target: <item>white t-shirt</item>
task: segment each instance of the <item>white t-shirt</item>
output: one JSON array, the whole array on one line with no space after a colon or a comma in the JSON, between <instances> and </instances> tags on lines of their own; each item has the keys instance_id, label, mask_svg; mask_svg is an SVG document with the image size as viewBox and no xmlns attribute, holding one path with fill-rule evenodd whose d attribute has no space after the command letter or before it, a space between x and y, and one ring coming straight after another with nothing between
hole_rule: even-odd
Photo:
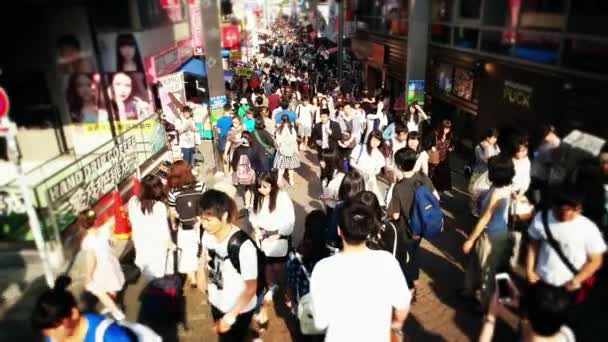
<instances>
[{"instance_id":1,"label":"white t-shirt","mask_svg":"<svg viewBox=\"0 0 608 342\"><path fill-rule=\"evenodd\" d=\"M327 183L324 179L324 184L322 184L322 198L325 205L331 208L335 208L336 204L337 204L338 198L339 189L345 176L344 172L335 172L333 178Z\"/></svg>"},{"instance_id":2,"label":"white t-shirt","mask_svg":"<svg viewBox=\"0 0 608 342\"><path fill-rule=\"evenodd\" d=\"M298 121L299 125L306 127L311 127L312 125L312 117L311 113L312 107L310 104L308 105L301 104L296 107L296 113L298 117Z\"/></svg>"},{"instance_id":3,"label":"white t-shirt","mask_svg":"<svg viewBox=\"0 0 608 342\"><path fill-rule=\"evenodd\" d=\"M316 264L311 277L311 294L314 305L314 315L315 325L321 329L327 328L325 342L352 342L389 341L391 320L393 308L398 309L408 309L411 301L411 295L402 272L396 259L389 252L369 250L364 252L355 254L348 254L340 253L320 261Z\"/></svg>"},{"instance_id":4,"label":"white t-shirt","mask_svg":"<svg viewBox=\"0 0 608 342\"><path fill-rule=\"evenodd\" d=\"M525 158L518 160L514 158L513 160L515 172L512 182L512 187L515 192L523 193L527 192L531 182L531 163L529 159Z\"/></svg>"},{"instance_id":5,"label":"white t-shirt","mask_svg":"<svg viewBox=\"0 0 608 342\"><path fill-rule=\"evenodd\" d=\"M600 254L606 252L606 245L598 228L592 221L582 215L578 215L574 220L567 222L560 222L555 219L552 211L550 211L548 217L549 228L556 241L560 244L561 248L565 255L576 268L580 270L587 261L589 255ZM543 226L541 212L535 216L528 230L529 235L532 239L541 241L536 267L536 271L540 278L544 281L555 286L561 286L571 280L574 276L555 251L548 242Z\"/></svg>"},{"instance_id":6,"label":"white t-shirt","mask_svg":"<svg viewBox=\"0 0 608 342\"><path fill-rule=\"evenodd\" d=\"M234 226L231 234L222 241L218 241L214 236L205 232L201 240L204 252L206 255L207 267L209 272L208 279L208 297L211 304L220 310L225 313L229 312L237 303L245 289L245 280L256 280L258 276L257 259L257 254L256 249L251 241L246 241L241 245L239 253L239 258L241 273L239 274L228 258L227 244L231 236L240 229ZM256 305L256 296L253 296L250 302L240 313L248 312L254 309Z\"/></svg>"},{"instance_id":7,"label":"white t-shirt","mask_svg":"<svg viewBox=\"0 0 608 342\"><path fill-rule=\"evenodd\" d=\"M279 191L277 194L275 209L271 212L269 210L269 197L265 198L262 202L261 207L258 211L252 212L249 219L254 229L259 230L278 231L278 235L288 236L292 234L295 222L295 213L293 203L286 191ZM283 257L287 255L288 251L288 239L279 239L265 238L260 241L260 247L266 256L273 257Z\"/></svg>"}]
</instances>

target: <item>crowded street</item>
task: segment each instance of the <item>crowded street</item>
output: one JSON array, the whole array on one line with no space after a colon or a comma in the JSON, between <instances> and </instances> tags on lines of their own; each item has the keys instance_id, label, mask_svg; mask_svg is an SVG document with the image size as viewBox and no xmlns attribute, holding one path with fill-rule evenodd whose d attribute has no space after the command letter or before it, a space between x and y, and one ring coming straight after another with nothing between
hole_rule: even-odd
<instances>
[{"instance_id":1,"label":"crowded street","mask_svg":"<svg viewBox=\"0 0 608 342\"><path fill-rule=\"evenodd\" d=\"M596 113L605 110L606 68L595 63L606 50L587 48L589 40L608 44L607 35L594 24L608 14L597 2L515 0L511 1L364 1L189 0L112 3L28 1L21 10L33 12L51 28L40 39L41 61L0 54L0 229L0 341L97 342L185 342L204 341L249 342L504 341L602 341L608 301L607 231L608 227L608 123ZM48 85L33 87L32 97L23 94L25 75L45 75ZM16 20L0 13L0 27L10 28Z\"/></svg>"}]
</instances>

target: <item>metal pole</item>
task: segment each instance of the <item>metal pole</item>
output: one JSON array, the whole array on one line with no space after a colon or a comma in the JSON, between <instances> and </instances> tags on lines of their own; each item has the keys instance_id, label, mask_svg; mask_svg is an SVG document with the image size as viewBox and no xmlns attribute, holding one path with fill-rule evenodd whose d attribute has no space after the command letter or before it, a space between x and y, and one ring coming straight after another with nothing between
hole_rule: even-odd
<instances>
[{"instance_id":1,"label":"metal pole","mask_svg":"<svg viewBox=\"0 0 608 342\"><path fill-rule=\"evenodd\" d=\"M337 57L338 80L341 86L343 78L343 56L344 52L343 49L344 21L344 0L340 0L337 4L338 4L338 33L337 42L338 46Z\"/></svg>"},{"instance_id":2,"label":"metal pole","mask_svg":"<svg viewBox=\"0 0 608 342\"><path fill-rule=\"evenodd\" d=\"M50 261L49 254L42 232L42 228L29 193L25 174L24 174L21 161L21 157L16 148L17 144L16 137L16 128L14 124L9 122L9 131L7 137L7 147L13 150L8 153L10 159L15 163L17 170L17 182L22 195L28 218L30 228L41 259L44 275L47 284L51 289L54 285L55 280Z\"/></svg>"}]
</instances>

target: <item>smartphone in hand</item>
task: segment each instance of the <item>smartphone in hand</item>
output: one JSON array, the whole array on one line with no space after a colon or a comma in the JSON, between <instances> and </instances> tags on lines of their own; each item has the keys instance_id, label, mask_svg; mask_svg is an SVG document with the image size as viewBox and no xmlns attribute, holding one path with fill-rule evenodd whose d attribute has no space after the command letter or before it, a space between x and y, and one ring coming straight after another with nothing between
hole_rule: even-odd
<instances>
[{"instance_id":1,"label":"smartphone in hand","mask_svg":"<svg viewBox=\"0 0 608 342\"><path fill-rule=\"evenodd\" d=\"M496 289L498 296L498 300L502 303L508 303L512 301L512 295L510 287L510 277L508 273L499 273L495 275Z\"/></svg>"}]
</instances>

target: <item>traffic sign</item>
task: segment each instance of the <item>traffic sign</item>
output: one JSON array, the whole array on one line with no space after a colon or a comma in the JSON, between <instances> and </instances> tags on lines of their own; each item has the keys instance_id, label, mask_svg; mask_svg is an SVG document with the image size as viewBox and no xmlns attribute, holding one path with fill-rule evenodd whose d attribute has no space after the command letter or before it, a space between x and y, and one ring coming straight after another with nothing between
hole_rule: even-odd
<instances>
[{"instance_id":1,"label":"traffic sign","mask_svg":"<svg viewBox=\"0 0 608 342\"><path fill-rule=\"evenodd\" d=\"M6 117L8 113L10 108L10 104L8 96L4 89L0 86L0 119Z\"/></svg>"}]
</instances>

